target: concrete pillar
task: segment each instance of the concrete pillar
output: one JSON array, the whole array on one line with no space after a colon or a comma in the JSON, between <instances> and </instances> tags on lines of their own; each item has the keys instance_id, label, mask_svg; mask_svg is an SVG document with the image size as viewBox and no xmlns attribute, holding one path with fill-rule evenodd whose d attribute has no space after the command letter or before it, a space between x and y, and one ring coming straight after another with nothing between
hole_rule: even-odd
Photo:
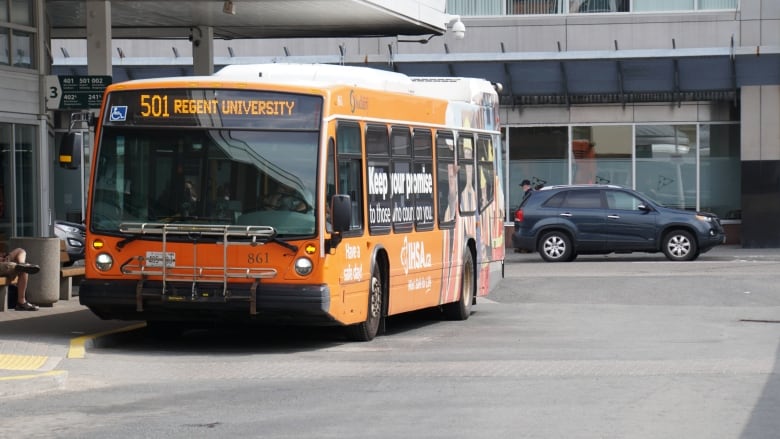
<instances>
[{"instance_id":1,"label":"concrete pillar","mask_svg":"<svg viewBox=\"0 0 780 439\"><path fill-rule=\"evenodd\" d=\"M208 26L200 26L191 28L191 38L193 57L193 69L195 75L210 75L214 73L214 59L213 28Z\"/></svg>"},{"instance_id":2,"label":"concrete pillar","mask_svg":"<svg viewBox=\"0 0 780 439\"><path fill-rule=\"evenodd\" d=\"M9 249L20 247L27 251L27 262L39 265L41 269L39 273L30 275L27 287L26 298L29 302L42 306L50 306L59 300L60 256L60 238L24 237L9 238Z\"/></svg>"},{"instance_id":3,"label":"concrete pillar","mask_svg":"<svg viewBox=\"0 0 780 439\"><path fill-rule=\"evenodd\" d=\"M111 5L110 1L101 1L91 0L86 2L87 57L88 69L88 75L107 75L112 76L112 36Z\"/></svg>"},{"instance_id":4,"label":"concrete pillar","mask_svg":"<svg viewBox=\"0 0 780 439\"><path fill-rule=\"evenodd\" d=\"M780 248L780 230L777 226L777 219L780 214L780 141L780 86L745 86L741 88L741 177L742 209L741 245L746 248Z\"/></svg>"}]
</instances>

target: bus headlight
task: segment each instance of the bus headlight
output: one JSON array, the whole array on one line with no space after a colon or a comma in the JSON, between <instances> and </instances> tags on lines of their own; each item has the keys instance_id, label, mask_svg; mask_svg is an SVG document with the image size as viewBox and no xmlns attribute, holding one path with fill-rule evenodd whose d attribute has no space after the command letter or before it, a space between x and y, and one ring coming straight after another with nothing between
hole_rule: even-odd
<instances>
[{"instance_id":1,"label":"bus headlight","mask_svg":"<svg viewBox=\"0 0 780 439\"><path fill-rule=\"evenodd\" d=\"M310 259L304 257L300 257L295 262L295 270L298 275L305 276L309 275L312 271L313 265Z\"/></svg>"},{"instance_id":2,"label":"bus headlight","mask_svg":"<svg viewBox=\"0 0 780 439\"><path fill-rule=\"evenodd\" d=\"M107 253L101 253L96 256L95 261L95 265L99 271L107 271L111 269L113 265L113 258Z\"/></svg>"}]
</instances>

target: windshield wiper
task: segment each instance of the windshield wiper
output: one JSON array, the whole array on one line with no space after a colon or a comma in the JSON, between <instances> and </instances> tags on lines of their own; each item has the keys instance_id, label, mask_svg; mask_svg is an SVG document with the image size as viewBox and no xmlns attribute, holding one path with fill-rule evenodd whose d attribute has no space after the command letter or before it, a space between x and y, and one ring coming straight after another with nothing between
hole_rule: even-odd
<instances>
[{"instance_id":1,"label":"windshield wiper","mask_svg":"<svg viewBox=\"0 0 780 439\"><path fill-rule=\"evenodd\" d=\"M268 238L263 241L266 242L272 242L280 245L292 251L297 253L298 249L299 248L295 245L291 244L288 242L274 236Z\"/></svg>"},{"instance_id":2,"label":"windshield wiper","mask_svg":"<svg viewBox=\"0 0 780 439\"><path fill-rule=\"evenodd\" d=\"M133 241L139 239L140 235L124 235L126 236L123 240L119 241L116 245L117 249L120 250L126 245Z\"/></svg>"}]
</instances>

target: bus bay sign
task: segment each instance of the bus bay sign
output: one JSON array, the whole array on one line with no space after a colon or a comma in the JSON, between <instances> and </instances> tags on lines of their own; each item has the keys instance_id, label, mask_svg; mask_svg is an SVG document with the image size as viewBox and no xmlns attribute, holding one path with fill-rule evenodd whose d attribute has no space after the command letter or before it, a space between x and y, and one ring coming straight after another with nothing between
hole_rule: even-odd
<instances>
[{"instance_id":1,"label":"bus bay sign","mask_svg":"<svg viewBox=\"0 0 780 439\"><path fill-rule=\"evenodd\" d=\"M78 110L99 108L101 104L103 93L107 86L111 84L112 80L112 76L57 76L51 75L46 77L46 104L47 110Z\"/></svg>"}]
</instances>

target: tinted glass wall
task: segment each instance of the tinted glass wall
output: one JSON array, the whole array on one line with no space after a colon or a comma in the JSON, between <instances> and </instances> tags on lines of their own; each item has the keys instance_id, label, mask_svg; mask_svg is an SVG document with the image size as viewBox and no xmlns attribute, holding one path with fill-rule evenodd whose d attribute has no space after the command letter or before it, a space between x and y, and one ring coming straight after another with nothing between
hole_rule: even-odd
<instances>
[{"instance_id":1,"label":"tinted glass wall","mask_svg":"<svg viewBox=\"0 0 780 439\"><path fill-rule=\"evenodd\" d=\"M506 138L509 146L508 150L509 154L508 188L510 213L511 216L522 199L522 191L519 185L525 179L531 181L533 186L542 185L563 184L569 182L568 145L568 127L562 126L549 127L509 128L509 134Z\"/></svg>"},{"instance_id":2,"label":"tinted glass wall","mask_svg":"<svg viewBox=\"0 0 780 439\"><path fill-rule=\"evenodd\" d=\"M689 210L704 210L713 212L725 219L740 219L740 137L738 124L637 124L633 125L608 125L529 127L510 127L505 134L509 150L509 167L508 186L510 218L522 197L521 181L528 178L534 186L565 184L613 184L636 189L668 206Z\"/></svg>"},{"instance_id":3,"label":"tinted glass wall","mask_svg":"<svg viewBox=\"0 0 780 439\"><path fill-rule=\"evenodd\" d=\"M28 125L0 123L0 239L5 239L17 236L33 236L38 208L38 200L35 183L37 140L37 127Z\"/></svg>"}]
</instances>

